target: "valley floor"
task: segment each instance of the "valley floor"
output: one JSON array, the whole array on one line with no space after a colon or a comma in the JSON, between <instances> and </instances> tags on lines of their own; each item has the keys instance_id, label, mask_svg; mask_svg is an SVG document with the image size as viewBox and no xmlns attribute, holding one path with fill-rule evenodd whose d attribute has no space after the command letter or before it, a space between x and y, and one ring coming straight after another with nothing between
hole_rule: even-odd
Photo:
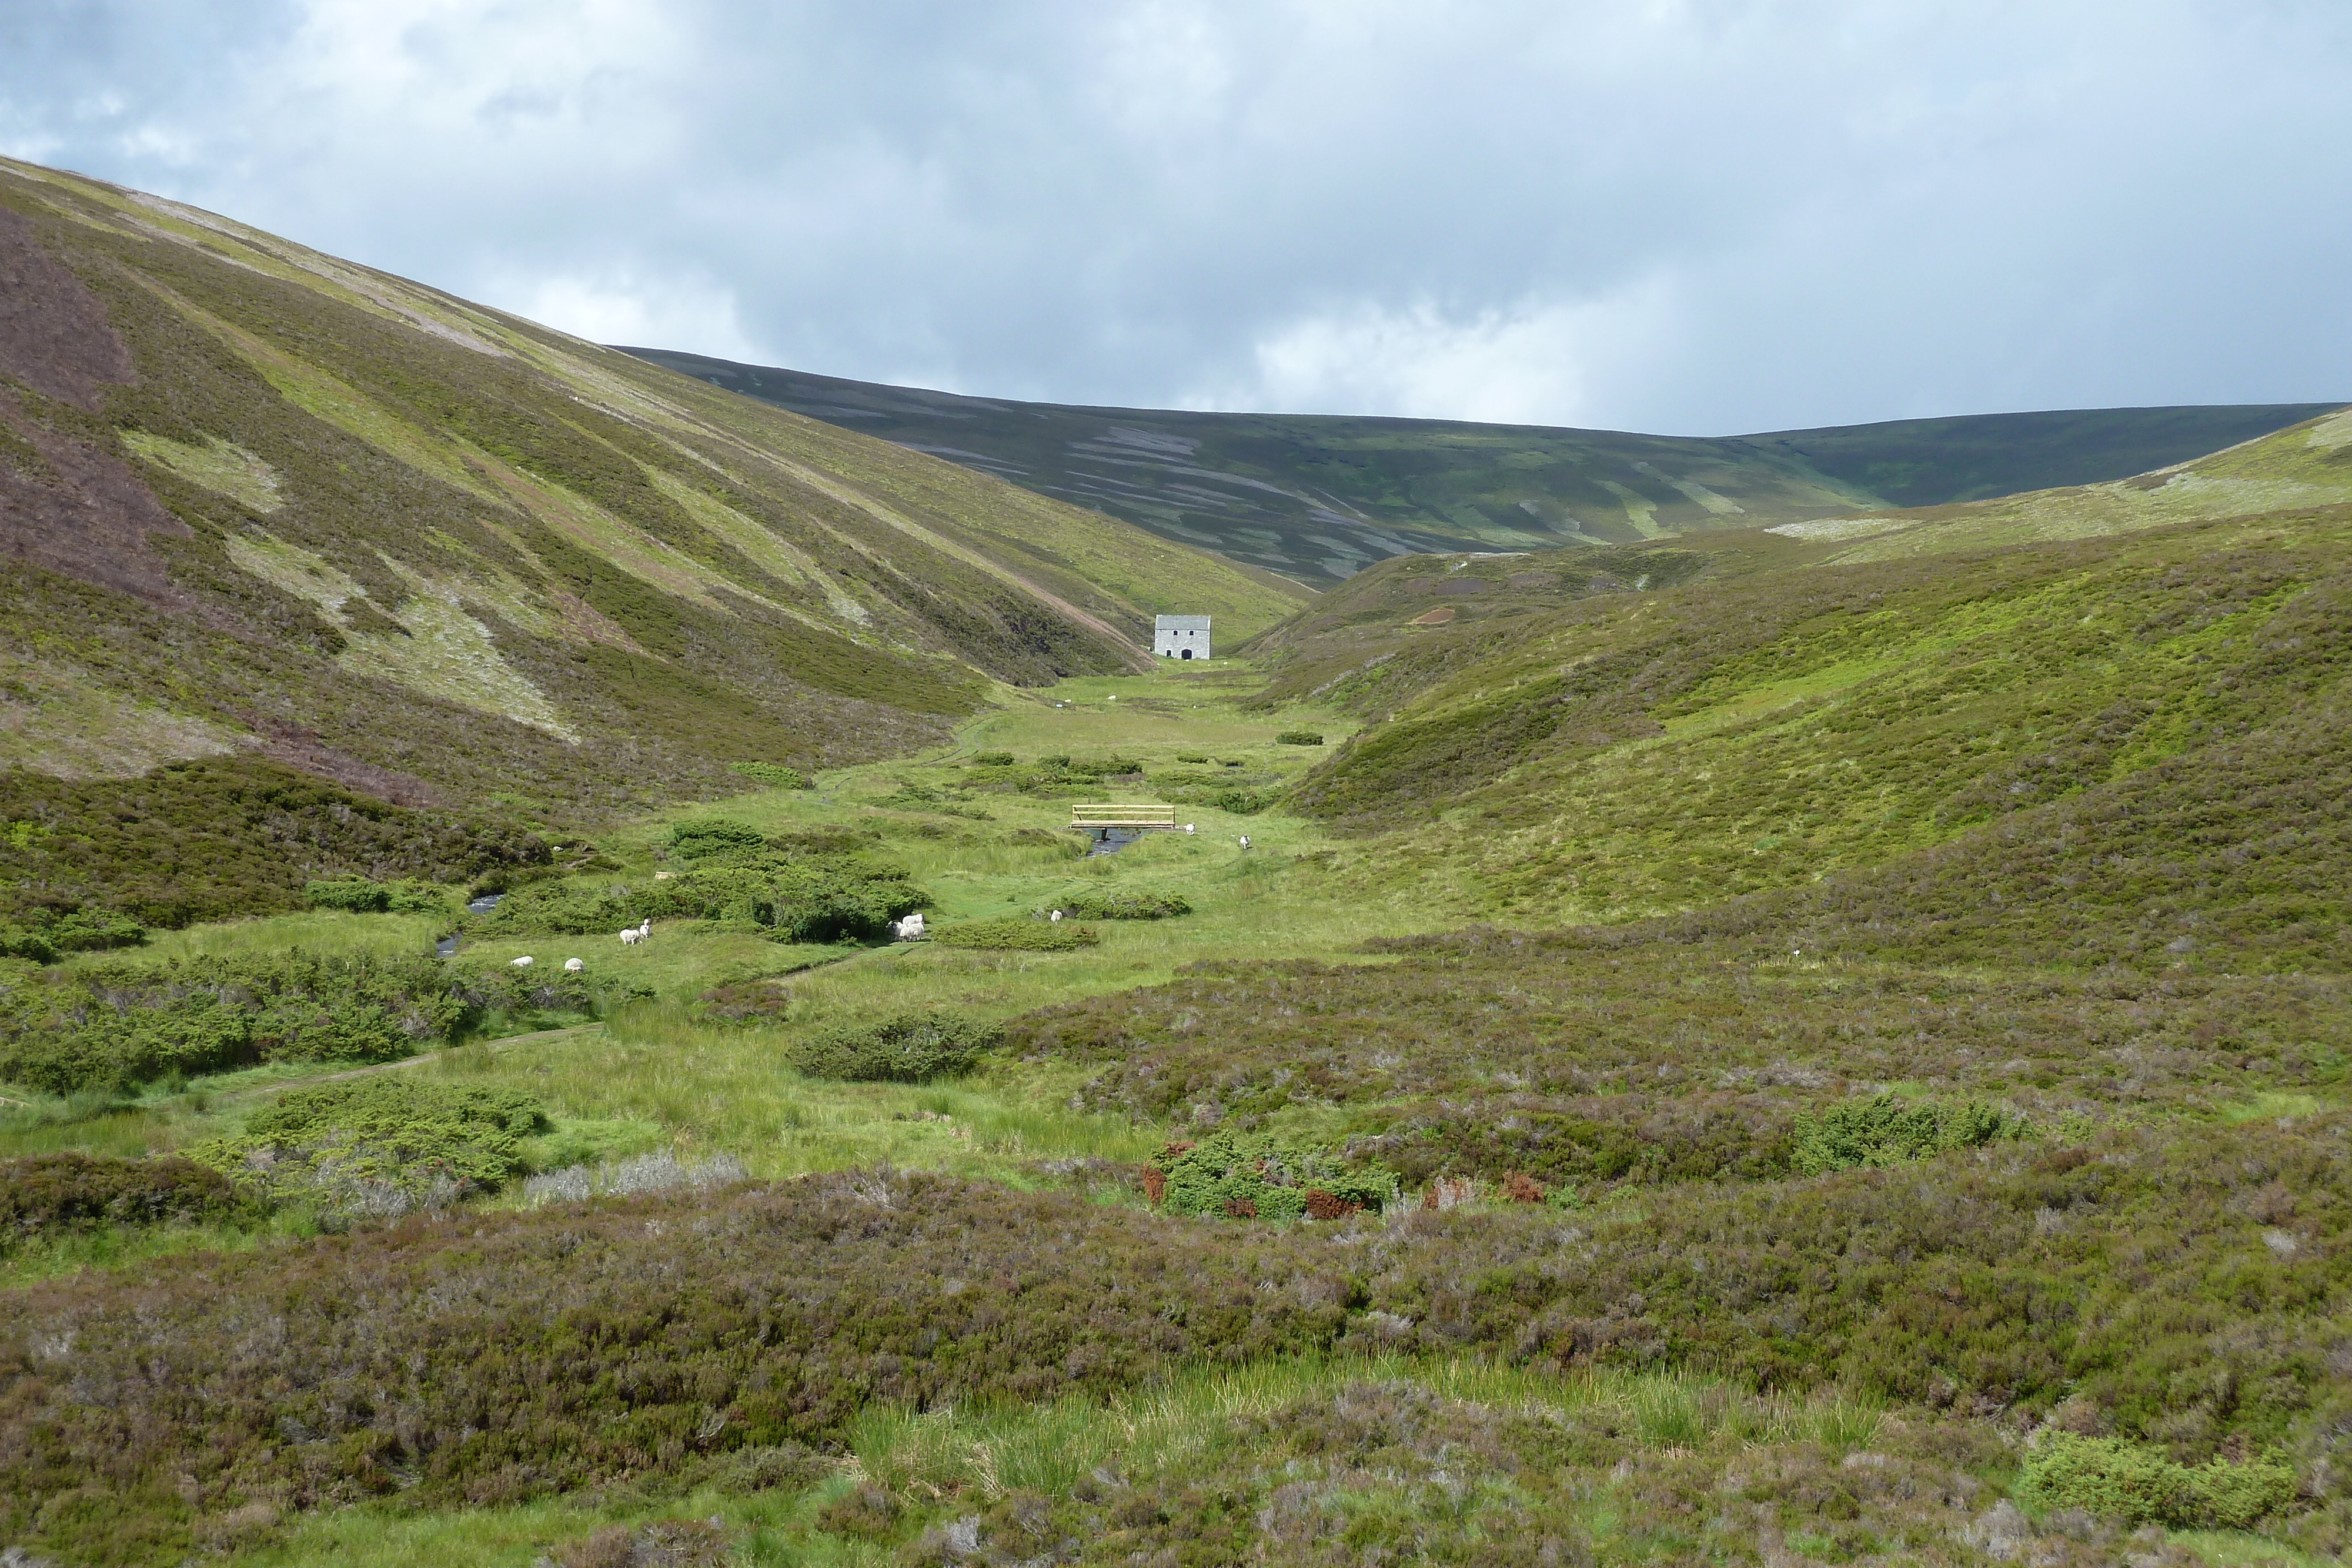
<instances>
[{"instance_id":1,"label":"valley floor","mask_svg":"<svg viewBox=\"0 0 2352 1568\"><path fill-rule=\"evenodd\" d=\"M1306 705L1254 712L1249 669L1228 664L1010 694L939 751L668 814L600 838L587 889L654 883L677 823L723 818L772 836L859 833L929 890L933 933L1105 894L1181 896L1181 917L1091 921L1100 942L1067 952L775 942L739 921L656 921L649 940L461 934L454 961L485 972L567 960L648 993L593 1020L513 1011L459 1046L379 1066L275 1064L142 1090L0 1105L0 1154L160 1155L233 1135L287 1090L389 1073L530 1096L550 1118L524 1146L540 1172L667 1152L687 1172L726 1156L757 1185L563 1204L521 1182L467 1207L346 1232L307 1216L30 1241L0 1260L14 1307L92 1358L81 1378L142 1380L121 1314L184 1313L182 1340L150 1345L145 1400L245 1436L130 1504L123 1560L398 1564L1767 1562L2316 1563L2343 1540L2323 1498L2281 1539L2231 1530L2228 1500L2086 1511L2033 1466L2138 1409L2164 1486L2271 1485L2290 1446L2310 1452L2334 1384L2288 1375L2332 1357L2345 1219L2342 1000L2326 979L2123 983L1783 950L1773 936L1433 937L1459 924L1366 846L1280 812L1181 804L1195 828L1082 858L1065 795L1018 788L989 754L1129 757L1144 774L1107 799L1283 788L1321 754L1275 737L1304 727L1339 744L1354 721ZM1271 1153L1321 1148L1402 1176L1388 1210L1298 1225L1176 1216L1144 1177L1213 1134ZM798 1041L913 1010L944 1009L1010 1030L972 1072L919 1082L845 1082L793 1069ZM315 954L419 956L449 922L436 915L309 913L157 933L139 961ZM276 1341L342 1367L299 1399L196 1342L245 1343L266 1309ZM9 1462L38 1469L101 1436L20 1405ZM1908 1154L1835 1155L1852 1104L1924 1132ZM2209 1023L2260 1037L2227 1062L2191 1059L2189 1039ZM771 1332L802 1334L782 1393L752 1367ZM399 1443L357 1437L369 1399L402 1402ZM550 1380L520 1427L490 1387ZM73 1536L68 1488L40 1516L45 1539ZM503 1459L478 1448L535 1420L550 1425Z\"/></svg>"}]
</instances>

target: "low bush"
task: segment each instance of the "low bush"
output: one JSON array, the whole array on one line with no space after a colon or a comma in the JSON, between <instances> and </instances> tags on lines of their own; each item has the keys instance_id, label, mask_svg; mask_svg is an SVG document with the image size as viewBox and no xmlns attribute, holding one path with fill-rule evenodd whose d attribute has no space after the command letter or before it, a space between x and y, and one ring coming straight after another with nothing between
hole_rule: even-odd
<instances>
[{"instance_id":1,"label":"low bush","mask_svg":"<svg viewBox=\"0 0 2352 1568\"><path fill-rule=\"evenodd\" d=\"M976 753L969 760L971 765L986 767L1011 767L1015 765L1014 753L1001 750Z\"/></svg>"},{"instance_id":2,"label":"low bush","mask_svg":"<svg viewBox=\"0 0 2352 1568\"><path fill-rule=\"evenodd\" d=\"M1037 951L1068 951L1099 943L1099 934L1090 927L1070 922L1058 923L1018 918L1003 918L941 927L930 933L930 939L945 946L981 949Z\"/></svg>"},{"instance_id":3,"label":"low bush","mask_svg":"<svg viewBox=\"0 0 2352 1568\"><path fill-rule=\"evenodd\" d=\"M1953 1106L1932 1103L1909 1103L1884 1092L1871 1100L1843 1103L1795 1117L1790 1161L1798 1171L1809 1176L1866 1166L1876 1167L1918 1162L1950 1149L1979 1146L1998 1137L2023 1136L2028 1130L2022 1120L1978 1101Z\"/></svg>"},{"instance_id":4,"label":"low bush","mask_svg":"<svg viewBox=\"0 0 2352 1568\"><path fill-rule=\"evenodd\" d=\"M550 1125L538 1101L517 1091L442 1083L404 1073L377 1075L289 1092L248 1120L243 1133L194 1146L189 1156L226 1175L243 1189L273 1205L308 1202L330 1218L395 1215L422 1207L438 1208L474 1193L493 1190L525 1168L520 1140Z\"/></svg>"},{"instance_id":5,"label":"low bush","mask_svg":"<svg viewBox=\"0 0 2352 1568\"><path fill-rule=\"evenodd\" d=\"M793 789L809 789L814 788L814 779L799 770L783 766L761 762L734 762L728 765L730 770L772 788Z\"/></svg>"},{"instance_id":6,"label":"low bush","mask_svg":"<svg viewBox=\"0 0 2352 1568\"><path fill-rule=\"evenodd\" d=\"M1175 754L1176 760L1186 763L1205 764L1211 760L1210 755L1202 753L1181 751Z\"/></svg>"},{"instance_id":7,"label":"low bush","mask_svg":"<svg viewBox=\"0 0 2352 1568\"><path fill-rule=\"evenodd\" d=\"M1321 746L1326 742L1322 733L1301 729L1295 729L1279 732L1275 738L1277 744L1296 746Z\"/></svg>"},{"instance_id":8,"label":"low bush","mask_svg":"<svg viewBox=\"0 0 2352 1568\"><path fill-rule=\"evenodd\" d=\"M694 862L719 855L759 851L766 847L766 839L758 830L743 823L721 819L706 819L678 823L671 831L668 844L669 852L679 860Z\"/></svg>"},{"instance_id":9,"label":"low bush","mask_svg":"<svg viewBox=\"0 0 2352 1568\"><path fill-rule=\"evenodd\" d=\"M148 1082L176 1073L192 1076L279 1060L362 1063L400 1058L454 1040L490 1013L591 1016L644 988L615 977L565 974L553 967L472 971L433 957L320 956L298 951L279 956L135 965L116 961L0 978L0 1079L58 1096Z\"/></svg>"},{"instance_id":10,"label":"low bush","mask_svg":"<svg viewBox=\"0 0 2352 1568\"><path fill-rule=\"evenodd\" d=\"M2085 1437L2046 1430L2022 1467L2017 1489L2018 1500L2033 1509L2079 1508L2094 1514L2141 1523L2244 1530L2294 1500L2297 1476L2292 1464L2269 1456L2237 1465L2218 1458L2199 1468L2180 1465L2157 1448L2119 1439Z\"/></svg>"},{"instance_id":11,"label":"low bush","mask_svg":"<svg viewBox=\"0 0 2352 1568\"><path fill-rule=\"evenodd\" d=\"M1111 894L1085 891L1069 895L1056 904L1066 915L1086 919L1127 920L1152 920L1181 916L1192 913L1190 903L1179 894L1158 893Z\"/></svg>"},{"instance_id":12,"label":"low bush","mask_svg":"<svg viewBox=\"0 0 2352 1568\"><path fill-rule=\"evenodd\" d=\"M0 1077L54 1095L135 1084L178 1072L192 1075L275 1060L373 1061L403 1056L455 1037L478 1009L448 967L432 958L322 957L299 953L261 958L205 958L142 967L115 962L37 975L0 988Z\"/></svg>"},{"instance_id":13,"label":"low bush","mask_svg":"<svg viewBox=\"0 0 2352 1568\"><path fill-rule=\"evenodd\" d=\"M843 1026L820 1032L797 1047L793 1053L795 1066L809 1075L854 1082L916 1082L967 1071L978 1055L999 1045L1004 1037L1002 1028L950 1013L908 1011L873 1024Z\"/></svg>"},{"instance_id":14,"label":"low bush","mask_svg":"<svg viewBox=\"0 0 2352 1568\"><path fill-rule=\"evenodd\" d=\"M800 854L711 832L693 835L678 852L692 868L672 879L635 885L617 883L600 889L549 882L517 890L473 927L482 935L608 936L647 918L721 920L789 942L872 940L887 936L889 923L931 903L903 869L856 854Z\"/></svg>"},{"instance_id":15,"label":"low bush","mask_svg":"<svg viewBox=\"0 0 2352 1568\"><path fill-rule=\"evenodd\" d=\"M1070 773L1097 777L1119 776L1141 776L1144 771L1144 764L1140 759L1118 754L1108 754L1097 757L1084 757L1066 759L1065 765Z\"/></svg>"},{"instance_id":16,"label":"low bush","mask_svg":"<svg viewBox=\"0 0 2352 1568\"><path fill-rule=\"evenodd\" d=\"M1396 1183L1389 1173L1351 1170L1328 1151L1286 1145L1270 1138L1218 1131L1196 1142L1171 1143L1148 1166L1144 1179L1147 1196L1156 1206L1180 1215L1292 1221L1303 1216L1331 1219L1359 1209L1379 1210L1395 1199Z\"/></svg>"},{"instance_id":17,"label":"low bush","mask_svg":"<svg viewBox=\"0 0 2352 1568\"><path fill-rule=\"evenodd\" d=\"M19 1242L46 1235L105 1227L200 1222L226 1218L241 1206L235 1187L217 1171L184 1157L119 1158L68 1152L0 1161L0 1252Z\"/></svg>"}]
</instances>

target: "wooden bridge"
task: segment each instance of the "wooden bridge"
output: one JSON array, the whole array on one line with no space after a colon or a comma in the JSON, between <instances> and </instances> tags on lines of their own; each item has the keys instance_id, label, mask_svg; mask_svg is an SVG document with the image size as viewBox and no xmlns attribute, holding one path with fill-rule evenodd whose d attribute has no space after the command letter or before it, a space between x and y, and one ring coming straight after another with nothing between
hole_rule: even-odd
<instances>
[{"instance_id":1,"label":"wooden bridge","mask_svg":"<svg viewBox=\"0 0 2352 1568\"><path fill-rule=\"evenodd\" d=\"M1171 805L1131 804L1073 804L1071 828L1087 830L1173 830L1176 826L1177 807Z\"/></svg>"}]
</instances>

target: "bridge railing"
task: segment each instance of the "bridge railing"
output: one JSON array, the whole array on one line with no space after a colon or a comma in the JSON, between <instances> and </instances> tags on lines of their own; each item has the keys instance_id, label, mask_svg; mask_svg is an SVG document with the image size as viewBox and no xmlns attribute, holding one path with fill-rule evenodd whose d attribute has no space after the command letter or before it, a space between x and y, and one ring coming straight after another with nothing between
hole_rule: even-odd
<instances>
[{"instance_id":1,"label":"bridge railing","mask_svg":"<svg viewBox=\"0 0 2352 1568\"><path fill-rule=\"evenodd\" d=\"M1072 828L1175 828L1177 807L1145 804L1073 804L1072 809Z\"/></svg>"}]
</instances>

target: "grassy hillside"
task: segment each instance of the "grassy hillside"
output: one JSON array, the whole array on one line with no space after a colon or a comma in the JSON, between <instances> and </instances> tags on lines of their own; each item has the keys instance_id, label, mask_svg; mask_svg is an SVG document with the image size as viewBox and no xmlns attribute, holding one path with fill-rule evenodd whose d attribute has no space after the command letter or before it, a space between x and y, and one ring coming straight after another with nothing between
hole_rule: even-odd
<instances>
[{"instance_id":1,"label":"grassy hillside","mask_svg":"<svg viewBox=\"0 0 2352 1568\"><path fill-rule=\"evenodd\" d=\"M597 812L722 789L730 762L823 767L921 745L982 702L992 685L1135 666L1154 609L1207 607L1241 632L1273 622L1297 601L1224 562L952 465L730 397L647 365L173 204L26 164L0 164L0 516L8 562L0 584L0 762L70 778L126 777L167 760L250 752L404 803L500 803L528 814Z\"/></svg>"},{"instance_id":2,"label":"grassy hillside","mask_svg":"<svg viewBox=\"0 0 2352 1568\"><path fill-rule=\"evenodd\" d=\"M2123 479L2266 434L2327 411L2324 404L2076 411L1975 416L1709 439L1430 421L1108 409L1022 402L877 385L653 349L628 350L651 362L805 415L900 444L1134 522L1153 532L1323 587L1393 554L1636 544L1664 536L1822 518Z\"/></svg>"},{"instance_id":3,"label":"grassy hillside","mask_svg":"<svg viewBox=\"0 0 2352 1568\"><path fill-rule=\"evenodd\" d=\"M467 634L391 586L495 537L518 604L621 628L640 651L612 669L691 672L762 603L821 621L838 592L830 680L929 678L974 702L978 669L912 567L787 598L597 468L563 483L572 538L525 503L558 482L466 434L438 498L374 556L294 528L302 445L259 422L105 426L66 372L128 369L87 328L12 430L85 499L103 443L174 507L135 548L23 571L26 652L69 672L64 697L1 734L88 736L58 752L93 778L14 775L0 798L0 1545L64 1564L1921 1563L2312 1566L2352 1552L2352 499L2339 493L2341 416L2318 418L2140 479L1898 512L1855 529L1717 528L1671 539L1411 556L1362 570L1255 641L1246 657L1133 669L1075 614L1109 621L1108 589L1041 588L1067 640L997 641L989 658L1105 656L1038 689L998 682L991 702L922 710L810 685L806 722L898 716L814 778L636 779L600 795L543 771L571 744L519 717L544 751L403 771L359 746L453 663L377 653ZM835 433L788 457L850 514L1016 590L1018 549L1077 550L1036 521L986 535L957 508L993 483ZM457 595L485 654L451 711L494 696L578 729L612 769L619 726L566 694L635 691L651 735L717 750L747 700L719 683L696 733L659 730L679 686L566 686L492 602ZM782 414L479 318L510 352L605 368L667 449L742 471ZM1178 829L1098 855L1070 808L1168 805ZM341 465L460 439L293 427ZM758 495L646 486L753 545L709 505L751 517ZM223 749L136 778L107 776L135 747ZM362 792L250 754L268 732L322 770L371 780ZM662 598L615 592L599 560L676 574ZM516 820L603 803L593 843ZM89 395L162 399L171 364ZM568 600L526 566L580 565Z\"/></svg>"}]
</instances>

